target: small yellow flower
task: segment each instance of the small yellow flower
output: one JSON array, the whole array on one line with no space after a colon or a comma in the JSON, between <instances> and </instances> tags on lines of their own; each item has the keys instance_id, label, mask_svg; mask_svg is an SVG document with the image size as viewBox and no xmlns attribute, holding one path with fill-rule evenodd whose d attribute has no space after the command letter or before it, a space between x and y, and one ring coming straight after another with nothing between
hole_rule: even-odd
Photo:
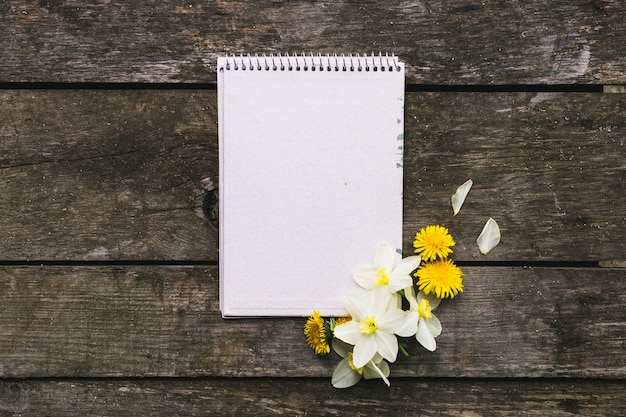
<instances>
[{"instance_id":1,"label":"small yellow flower","mask_svg":"<svg viewBox=\"0 0 626 417\"><path fill-rule=\"evenodd\" d=\"M375 317L371 316L369 316L364 318L360 321L359 328L359 329L362 334L369 335L375 333L378 328L378 325Z\"/></svg>"},{"instance_id":2,"label":"small yellow flower","mask_svg":"<svg viewBox=\"0 0 626 417\"><path fill-rule=\"evenodd\" d=\"M307 344L314 350L316 355L325 355L330 353L330 345L328 342L326 332L326 327L324 319L321 317L320 312L316 310L312 314L307 320L304 327L304 334L307 340Z\"/></svg>"},{"instance_id":3,"label":"small yellow flower","mask_svg":"<svg viewBox=\"0 0 626 417\"><path fill-rule=\"evenodd\" d=\"M364 374L363 373L363 367L359 368L355 367L353 361L353 352L348 352L347 360L350 367L353 371L355 371L360 375Z\"/></svg>"},{"instance_id":4,"label":"small yellow flower","mask_svg":"<svg viewBox=\"0 0 626 417\"><path fill-rule=\"evenodd\" d=\"M432 308L430 303L427 298L423 298L418 304L417 310L420 316L420 317L427 318L432 318Z\"/></svg>"},{"instance_id":5,"label":"small yellow flower","mask_svg":"<svg viewBox=\"0 0 626 417\"><path fill-rule=\"evenodd\" d=\"M455 245L455 243L447 228L437 225L430 225L420 230L416 235L413 244L415 249L415 253L419 254L424 261L430 261L438 258L442 259L447 257L452 251L451 247Z\"/></svg>"},{"instance_id":6,"label":"small yellow flower","mask_svg":"<svg viewBox=\"0 0 626 417\"><path fill-rule=\"evenodd\" d=\"M460 268L453 263L451 259L443 259L425 263L418 269L415 275L418 279L417 286L421 290L426 294L434 293L439 298L454 298L459 292L463 292L463 286L462 279L463 273Z\"/></svg>"},{"instance_id":7,"label":"small yellow flower","mask_svg":"<svg viewBox=\"0 0 626 417\"><path fill-rule=\"evenodd\" d=\"M345 317L339 317L335 319L334 318L334 322L331 327L331 331L335 326L351 321L352 319L353 318L349 315Z\"/></svg>"}]
</instances>

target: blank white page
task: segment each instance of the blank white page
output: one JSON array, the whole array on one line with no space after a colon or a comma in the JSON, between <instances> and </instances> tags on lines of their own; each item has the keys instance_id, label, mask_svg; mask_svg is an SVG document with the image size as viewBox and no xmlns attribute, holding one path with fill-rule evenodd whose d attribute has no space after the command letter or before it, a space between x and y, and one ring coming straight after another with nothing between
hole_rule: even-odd
<instances>
[{"instance_id":1,"label":"blank white page","mask_svg":"<svg viewBox=\"0 0 626 417\"><path fill-rule=\"evenodd\" d=\"M353 281L352 272L359 266L370 264L378 244L385 240L400 250L402 239L402 173L404 109L404 65L391 57L283 57L270 58L224 57L218 59L218 92L220 171L220 308L224 317L260 316L307 316L316 309L326 316L345 316L344 296L362 291Z\"/></svg>"}]
</instances>

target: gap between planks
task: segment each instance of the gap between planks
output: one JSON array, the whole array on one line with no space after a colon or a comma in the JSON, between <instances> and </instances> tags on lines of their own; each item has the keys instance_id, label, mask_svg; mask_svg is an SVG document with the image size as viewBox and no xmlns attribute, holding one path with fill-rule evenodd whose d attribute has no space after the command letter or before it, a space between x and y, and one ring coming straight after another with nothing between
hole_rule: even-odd
<instances>
[{"instance_id":1,"label":"gap between planks","mask_svg":"<svg viewBox=\"0 0 626 417\"><path fill-rule=\"evenodd\" d=\"M405 88L407 92L506 92L514 93L519 92L568 92L591 93L626 93L626 86L618 85L578 84L494 84L490 85L434 84L407 84ZM203 83L152 83L130 82L126 83L120 82L105 83L99 82L75 82L71 83L53 82L5 82L0 84L0 90L207 90L211 91L217 90L217 83L213 82Z\"/></svg>"}]
</instances>

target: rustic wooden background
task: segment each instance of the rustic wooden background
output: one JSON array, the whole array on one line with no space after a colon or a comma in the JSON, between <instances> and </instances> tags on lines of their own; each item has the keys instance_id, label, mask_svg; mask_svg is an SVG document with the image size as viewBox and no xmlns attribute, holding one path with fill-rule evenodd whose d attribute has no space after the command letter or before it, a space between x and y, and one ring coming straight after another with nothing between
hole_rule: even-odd
<instances>
[{"instance_id":1,"label":"rustic wooden background","mask_svg":"<svg viewBox=\"0 0 626 417\"><path fill-rule=\"evenodd\" d=\"M619 0L505 1L475 0L374 2L358 1L142 1L0 0L0 416L75 415L246 415L619 416L626 414L626 99L626 6ZM458 243L454 254L466 273L466 292L437 309L445 330L434 354L410 345L411 357L392 364L392 388L377 381L362 382L351 390L334 390L329 381L338 357L315 357L303 341L301 318L222 321L218 305L216 56L225 53L311 52L393 52L407 63L405 186L405 251L410 251L412 236L419 227L436 222L449 226ZM498 219L503 235L502 243L484 258L473 242L488 216ZM460 215L452 219L448 197L468 177L476 182Z\"/></svg>"}]
</instances>

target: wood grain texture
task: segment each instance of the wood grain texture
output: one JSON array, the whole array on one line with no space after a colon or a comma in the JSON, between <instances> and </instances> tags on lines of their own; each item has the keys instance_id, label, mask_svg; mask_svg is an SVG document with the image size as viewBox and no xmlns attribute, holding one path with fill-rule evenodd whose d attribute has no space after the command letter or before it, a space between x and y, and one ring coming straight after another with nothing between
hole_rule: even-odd
<instances>
[{"instance_id":1,"label":"wood grain texture","mask_svg":"<svg viewBox=\"0 0 626 417\"><path fill-rule=\"evenodd\" d=\"M5 267L0 268L0 376L5 378L94 377L329 377L339 361L338 355L315 356L306 344L302 331L305 318L223 320L219 314L217 269L210 267L139 266L59 267ZM595 268L545 268L465 267L465 292L453 300L446 301L435 311L444 328L435 353L422 349L415 340L408 340L410 357L400 357L392 367L392 378L403 377L590 377L626 379L626 367L624 330L626 294L623 269Z\"/></svg>"},{"instance_id":2,"label":"wood grain texture","mask_svg":"<svg viewBox=\"0 0 626 417\"><path fill-rule=\"evenodd\" d=\"M446 93L414 93L407 96L405 156L405 253L411 252L412 232L432 222L448 225L457 243L454 257L465 260L588 261L623 260L626 246L621 237L626 232L626 109L623 96L611 94L532 93L516 94L482 93L468 94ZM503 234L502 243L486 257L481 256L475 241L488 217L493 217L499 224ZM459 214L453 218L449 201L456 188L471 177L474 184Z\"/></svg>"},{"instance_id":3,"label":"wood grain texture","mask_svg":"<svg viewBox=\"0 0 626 417\"><path fill-rule=\"evenodd\" d=\"M0 164L1 225L3 232L0 255L4 259L108 260L131 259L217 259L217 224L204 214L203 204L217 186L216 95L186 91L55 90L33 91L1 91Z\"/></svg>"},{"instance_id":4,"label":"wood grain texture","mask_svg":"<svg viewBox=\"0 0 626 417\"><path fill-rule=\"evenodd\" d=\"M249 2L245 1L177 2L148 1L88 2L69 0L48 0L21 2L9 1L0 2L0 30L3 46L0 50L0 82L147 82L202 83L215 81L215 57L221 53L349 52L368 53L386 51L399 55L408 65L408 82L422 84L626 84L626 58L623 52L626 25L623 2L613 0L571 1L555 3L537 0L526 2L487 1L479 3L471 0L368 3L348 1Z\"/></svg>"},{"instance_id":5,"label":"wood grain texture","mask_svg":"<svg viewBox=\"0 0 626 417\"><path fill-rule=\"evenodd\" d=\"M304 415L327 416L348 415L369 416L392 415L457 417L462 416L482 417L541 416L567 417L576 416L599 417L622 417L626 409L626 384L622 381L584 380L474 380L470 379L444 380L396 380L390 388L381 388L380 381L363 382L349 390L336 390L324 379L258 379L253 381L244 379L163 379L121 380L89 380L0 382L0 411L6 415L25 416L49 415L78 416L90 415L107 416L134 416L139 415L162 416L237 416Z\"/></svg>"},{"instance_id":6,"label":"wood grain texture","mask_svg":"<svg viewBox=\"0 0 626 417\"><path fill-rule=\"evenodd\" d=\"M626 110L622 93L626 81L626 15L623 2L608 0L545 2L437 0L389 2L325 1L208 1L198 2L41 0L26 2L0 0L0 281L0 416L54 415L232 415L623 416L626 412L625 308L626 160ZM391 389L376 381L363 382L351 390L333 390L329 378L340 358L314 356L301 334L305 318L222 320L218 300L217 196L218 172L216 91L201 90L124 90L126 83L214 84L216 56L225 53L309 53L389 51L406 62L408 84L478 86L595 84L614 94L498 93L408 93L406 102L404 250L410 254L413 233L429 223L448 225L456 240L454 259L463 262L465 292L436 309L444 329L435 352L428 352L409 339L410 358L400 357L392 367ZM503 242L486 257L479 255L474 241L487 217L496 217L503 231ZM469 177L476 182L459 216L451 217L449 195ZM78 82L101 89L46 90ZM550 261L553 267L530 267L534 261ZM580 260L603 267L570 267Z\"/></svg>"},{"instance_id":7,"label":"wood grain texture","mask_svg":"<svg viewBox=\"0 0 626 417\"><path fill-rule=\"evenodd\" d=\"M22 90L0 91L0 199L1 258L11 260L217 260L216 200L218 176L216 91ZM439 223L449 227L457 242L454 259L468 261L586 261L623 262L626 251L626 195L624 189L626 174L626 107L620 94L546 93L407 93L406 102L404 211L405 253L410 253L413 234L426 224ZM503 242L486 257L480 256L475 240L489 216L498 220L503 234ZM460 214L453 218L449 200L456 187L471 177L476 182Z\"/></svg>"}]
</instances>

